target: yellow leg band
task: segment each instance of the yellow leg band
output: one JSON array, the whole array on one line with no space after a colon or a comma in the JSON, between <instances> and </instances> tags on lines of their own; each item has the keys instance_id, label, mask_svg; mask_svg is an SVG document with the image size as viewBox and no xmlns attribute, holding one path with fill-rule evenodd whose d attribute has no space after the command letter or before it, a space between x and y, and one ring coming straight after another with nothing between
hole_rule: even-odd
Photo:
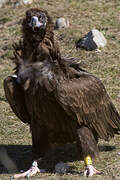
<instances>
[{"instance_id":1,"label":"yellow leg band","mask_svg":"<svg viewBox=\"0 0 120 180\"><path fill-rule=\"evenodd\" d=\"M90 156L86 156L84 160L86 166L87 165L91 165L92 164L92 160Z\"/></svg>"}]
</instances>

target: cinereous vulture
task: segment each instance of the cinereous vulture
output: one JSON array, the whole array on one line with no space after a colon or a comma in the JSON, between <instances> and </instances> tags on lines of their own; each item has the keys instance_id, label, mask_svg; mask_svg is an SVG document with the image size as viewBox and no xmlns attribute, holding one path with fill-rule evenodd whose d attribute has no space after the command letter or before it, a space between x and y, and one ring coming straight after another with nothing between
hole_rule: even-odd
<instances>
[{"instance_id":1,"label":"cinereous vulture","mask_svg":"<svg viewBox=\"0 0 120 180\"><path fill-rule=\"evenodd\" d=\"M85 163L85 167L84 176L90 176L101 173L93 167L92 160L97 156L99 151L97 144L99 138L107 140L115 135L120 129L120 117L116 109L107 93L105 88L101 81L93 75L83 70L75 63L70 63L64 58L62 58L57 44L54 39L54 32L53 34L54 25L51 18L45 10L34 8L28 10L22 24L22 31L23 35L22 39L19 43L14 45L14 61L16 65L15 68L14 75L7 77L4 81L4 88L6 97L12 109L19 119L25 123L29 124L32 136L32 143L33 163L29 170L23 173L14 175L13 178L28 177L43 171L38 167L38 163L54 143L60 144L71 143L76 141L80 157L82 157Z\"/></svg>"}]
</instances>

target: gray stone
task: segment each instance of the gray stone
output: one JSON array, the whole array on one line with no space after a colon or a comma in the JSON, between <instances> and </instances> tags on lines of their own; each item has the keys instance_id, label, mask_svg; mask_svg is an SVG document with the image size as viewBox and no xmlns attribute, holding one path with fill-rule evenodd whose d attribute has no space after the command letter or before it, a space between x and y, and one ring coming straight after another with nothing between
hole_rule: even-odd
<instances>
[{"instance_id":1,"label":"gray stone","mask_svg":"<svg viewBox=\"0 0 120 180\"><path fill-rule=\"evenodd\" d=\"M33 0L16 0L13 5L14 8L24 5L29 5L33 3Z\"/></svg>"},{"instance_id":2,"label":"gray stone","mask_svg":"<svg viewBox=\"0 0 120 180\"><path fill-rule=\"evenodd\" d=\"M107 42L107 41L102 33L96 29L91 30L87 35L86 35L77 42L76 45L77 48L83 48L87 50L91 50L100 49L106 46Z\"/></svg>"},{"instance_id":3,"label":"gray stone","mask_svg":"<svg viewBox=\"0 0 120 180\"><path fill-rule=\"evenodd\" d=\"M68 172L70 168L69 168L68 164L61 162L59 163L57 163L55 167L56 174L57 173L64 173Z\"/></svg>"},{"instance_id":4,"label":"gray stone","mask_svg":"<svg viewBox=\"0 0 120 180\"><path fill-rule=\"evenodd\" d=\"M26 5L34 3L33 2L33 0L22 0L23 4Z\"/></svg>"},{"instance_id":5,"label":"gray stone","mask_svg":"<svg viewBox=\"0 0 120 180\"><path fill-rule=\"evenodd\" d=\"M62 17L61 17L57 19L56 22L56 26L54 26L58 29L67 28L69 27L69 20Z\"/></svg>"},{"instance_id":6,"label":"gray stone","mask_svg":"<svg viewBox=\"0 0 120 180\"><path fill-rule=\"evenodd\" d=\"M0 8L1 8L8 2L10 1L8 0L0 0Z\"/></svg>"}]
</instances>

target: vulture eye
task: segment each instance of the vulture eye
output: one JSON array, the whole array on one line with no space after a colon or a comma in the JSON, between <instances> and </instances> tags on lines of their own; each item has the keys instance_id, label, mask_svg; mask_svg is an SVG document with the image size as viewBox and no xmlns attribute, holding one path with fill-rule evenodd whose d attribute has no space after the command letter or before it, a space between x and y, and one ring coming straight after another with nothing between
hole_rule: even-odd
<instances>
[{"instance_id":1,"label":"vulture eye","mask_svg":"<svg viewBox=\"0 0 120 180\"><path fill-rule=\"evenodd\" d=\"M45 17L41 15L40 14L39 20L42 21L46 18Z\"/></svg>"}]
</instances>

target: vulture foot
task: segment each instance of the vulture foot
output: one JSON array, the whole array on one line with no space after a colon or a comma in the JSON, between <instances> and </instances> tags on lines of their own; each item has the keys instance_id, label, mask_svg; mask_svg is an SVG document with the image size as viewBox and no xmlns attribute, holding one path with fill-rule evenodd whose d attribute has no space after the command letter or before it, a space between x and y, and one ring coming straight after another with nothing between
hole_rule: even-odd
<instances>
[{"instance_id":1,"label":"vulture foot","mask_svg":"<svg viewBox=\"0 0 120 180\"><path fill-rule=\"evenodd\" d=\"M24 178L29 178L38 173L38 172L43 173L46 171L43 169L39 169L38 166L37 161L34 161L32 164L32 165L29 170L26 171L22 173L16 174L10 178L13 179L18 179L23 177Z\"/></svg>"},{"instance_id":2,"label":"vulture foot","mask_svg":"<svg viewBox=\"0 0 120 180\"><path fill-rule=\"evenodd\" d=\"M91 165L87 165L84 172L84 176L91 177L95 174L100 174L98 175L102 174L102 172L97 170Z\"/></svg>"}]
</instances>

